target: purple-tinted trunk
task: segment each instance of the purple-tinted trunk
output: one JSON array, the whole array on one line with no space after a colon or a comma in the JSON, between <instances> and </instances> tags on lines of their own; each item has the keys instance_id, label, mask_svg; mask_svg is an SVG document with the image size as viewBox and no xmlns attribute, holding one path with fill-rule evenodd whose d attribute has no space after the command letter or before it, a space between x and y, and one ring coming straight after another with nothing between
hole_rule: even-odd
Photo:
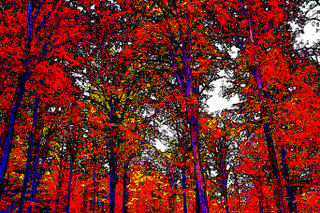
<instances>
[{"instance_id":1,"label":"purple-tinted trunk","mask_svg":"<svg viewBox=\"0 0 320 213\"><path fill-rule=\"evenodd\" d=\"M205 193L204 181L203 180L201 169L200 157L199 146L199 131L197 115L195 115L194 110L191 106L187 107L189 122L191 126L191 141L192 149L194 160L195 173L196 179L196 183L198 187L199 197L200 202L201 210L202 213L207 213L208 211Z\"/></svg>"},{"instance_id":2,"label":"purple-tinted trunk","mask_svg":"<svg viewBox=\"0 0 320 213\"><path fill-rule=\"evenodd\" d=\"M114 154L113 148L111 154L111 155L109 163L110 169L110 203L110 213L114 213L115 211L115 196L117 180L116 165L115 152Z\"/></svg>"},{"instance_id":3,"label":"purple-tinted trunk","mask_svg":"<svg viewBox=\"0 0 320 213\"><path fill-rule=\"evenodd\" d=\"M110 157L109 162L110 174L109 172L110 177L110 181L109 204L110 207L109 210L110 213L114 213L115 211L115 197L117 181L117 162L115 150L115 146L116 146L114 138L114 131L112 128L111 131L110 138L111 136L110 143ZM113 106L112 102L112 98L110 95L110 104L111 112L109 115L109 122L111 123L115 123L116 121L116 117L114 114L115 107Z\"/></svg>"},{"instance_id":4,"label":"purple-tinted trunk","mask_svg":"<svg viewBox=\"0 0 320 213\"><path fill-rule=\"evenodd\" d=\"M199 194L199 188L197 183L194 185L196 185L195 190L195 212L197 213L201 213L201 208ZM194 178L195 178L196 181L196 173Z\"/></svg>"},{"instance_id":5,"label":"purple-tinted trunk","mask_svg":"<svg viewBox=\"0 0 320 213\"><path fill-rule=\"evenodd\" d=\"M187 199L185 189L186 191L186 181L185 170L186 170L184 166L182 169L182 186L184 191L183 194L183 212L186 213L187 213ZM185 156L183 153L183 160L184 164L186 161Z\"/></svg>"},{"instance_id":6,"label":"purple-tinted trunk","mask_svg":"<svg viewBox=\"0 0 320 213\"><path fill-rule=\"evenodd\" d=\"M247 18L247 19L249 26L250 35L250 39L253 44L257 45L258 43L257 39L255 37L253 29L253 22L251 16L247 15L247 14L243 5L242 3L242 10L244 14Z\"/></svg>"},{"instance_id":7,"label":"purple-tinted trunk","mask_svg":"<svg viewBox=\"0 0 320 213\"><path fill-rule=\"evenodd\" d=\"M195 176L196 182L198 189L201 211L203 213L207 213L208 211L203 178L201 167L200 155L199 146L199 122L198 118L199 110L199 100L196 98L194 103L189 103L186 108L187 114L187 119L190 126L190 134L192 151L194 160ZM172 59L173 67L175 71L175 75L181 92L184 96L188 97L198 97L198 86L193 87L193 79L191 67L191 35L188 29L187 36L187 43L182 37L182 32L180 27L180 34L182 42L182 48L184 64L184 70L178 70L177 62L174 55L173 50L169 51ZM173 35L170 30L170 32L172 43L176 43Z\"/></svg>"},{"instance_id":8,"label":"purple-tinted trunk","mask_svg":"<svg viewBox=\"0 0 320 213\"><path fill-rule=\"evenodd\" d=\"M221 168L221 187L223 194L224 198L224 202L226 213L229 213L228 199L227 188L227 177L225 161L226 151L226 147L225 142L226 144L225 138L223 138L222 145L222 151Z\"/></svg>"},{"instance_id":9,"label":"purple-tinted trunk","mask_svg":"<svg viewBox=\"0 0 320 213\"><path fill-rule=\"evenodd\" d=\"M175 211L175 193L171 198L171 207L172 211L170 212L174 213ZM174 175L172 170L170 170L171 182L171 188L174 189Z\"/></svg>"}]
</instances>

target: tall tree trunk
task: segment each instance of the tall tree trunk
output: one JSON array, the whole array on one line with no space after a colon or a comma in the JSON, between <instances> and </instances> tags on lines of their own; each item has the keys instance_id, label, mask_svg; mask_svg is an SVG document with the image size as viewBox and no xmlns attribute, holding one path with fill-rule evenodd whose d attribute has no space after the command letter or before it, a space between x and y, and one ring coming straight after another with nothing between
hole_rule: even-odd
<instances>
[{"instance_id":1,"label":"tall tree trunk","mask_svg":"<svg viewBox=\"0 0 320 213\"><path fill-rule=\"evenodd\" d=\"M64 169L62 159L62 154L60 154L59 173L58 178L57 194L56 196L54 212L57 213L58 211L60 198L61 192L63 181L63 177ZM64 147L64 144L62 144L62 151Z\"/></svg>"},{"instance_id":2,"label":"tall tree trunk","mask_svg":"<svg viewBox=\"0 0 320 213\"><path fill-rule=\"evenodd\" d=\"M226 167L225 163L226 149L227 149L225 144L226 142L226 140L223 136L222 145L222 151L221 168L221 178L222 180L220 185L221 185L222 190L224 198L224 202L226 213L229 213L228 199L227 188L227 178Z\"/></svg>"},{"instance_id":3,"label":"tall tree trunk","mask_svg":"<svg viewBox=\"0 0 320 213\"><path fill-rule=\"evenodd\" d=\"M272 168L273 180L274 180L276 185L274 193L277 207L278 207L278 212L282 213L286 212L285 211L283 203L283 198L281 188L281 181L278 167L278 163L276 157L275 150L271 134L270 129L269 123L265 123L263 127L267 143L269 156L269 160ZM263 98L262 87L262 82L261 78L260 71L255 69L252 65L250 69L256 81L259 92L259 97L261 101ZM241 4L242 10L244 14L247 18L250 30L250 36L251 42L255 45L259 44L255 38L252 24L252 20L250 16L246 14L245 8L243 4ZM238 37L235 38L239 41L241 50L245 51L244 50L243 44ZM264 107L261 107L261 115L263 118L264 114L264 110L265 111Z\"/></svg>"},{"instance_id":4,"label":"tall tree trunk","mask_svg":"<svg viewBox=\"0 0 320 213\"><path fill-rule=\"evenodd\" d=\"M174 213L175 211L175 200L173 195L170 200L171 200L171 211L172 209L171 213Z\"/></svg>"},{"instance_id":5,"label":"tall tree trunk","mask_svg":"<svg viewBox=\"0 0 320 213\"><path fill-rule=\"evenodd\" d=\"M35 132L37 124L37 119L39 102L39 98L36 98L34 111L32 128L31 133L29 138L29 142L27 158L25 171L24 175L24 179L21 193L21 197L19 205L18 213L22 213L23 212L24 200L25 202L26 189L28 184L30 168L31 163L33 146L35 134Z\"/></svg>"},{"instance_id":6,"label":"tall tree trunk","mask_svg":"<svg viewBox=\"0 0 320 213\"><path fill-rule=\"evenodd\" d=\"M235 185L237 192L238 198L238 202L240 213L241 211L241 203L239 189L238 178L236 173L235 176Z\"/></svg>"},{"instance_id":7,"label":"tall tree trunk","mask_svg":"<svg viewBox=\"0 0 320 213\"><path fill-rule=\"evenodd\" d=\"M3 151L4 151L1 157L0 168L0 200L4 192L5 183L5 177L7 170L8 163L11 152L12 146L12 142L14 134L14 128L18 113L23 97L26 83L31 74L31 71L27 71L20 74L19 81L16 91L15 97L15 101L12 107L12 111L10 116L9 117L9 123L6 129L4 141Z\"/></svg>"},{"instance_id":8,"label":"tall tree trunk","mask_svg":"<svg viewBox=\"0 0 320 213\"><path fill-rule=\"evenodd\" d=\"M182 186L184 191L183 194L183 212L186 213L187 213L187 199L185 189L186 191L186 181L185 170L186 172L185 165L182 169ZM183 153L183 160L184 164L186 161L185 156Z\"/></svg>"},{"instance_id":9,"label":"tall tree trunk","mask_svg":"<svg viewBox=\"0 0 320 213\"><path fill-rule=\"evenodd\" d=\"M184 72L178 70L177 62L173 52L173 47L170 51L170 53L176 78L181 92L186 98L193 98L193 103L188 103L186 107L187 115L187 119L190 126L190 130L191 144L194 161L196 183L198 187L199 197L201 209L201 213L207 213L208 211L206 196L205 191L205 186L202 173L200 157L199 142L199 122L198 118L199 114L199 89L198 85L195 86L193 82L193 77L191 67L191 34L188 28L187 35L187 42L182 36L182 31L180 25L180 33L182 45L182 49L184 64ZM174 37L169 28L168 29L171 37L172 43L172 48L175 41ZM188 16L187 18L187 23L189 23Z\"/></svg>"},{"instance_id":10,"label":"tall tree trunk","mask_svg":"<svg viewBox=\"0 0 320 213\"><path fill-rule=\"evenodd\" d=\"M199 146L199 134L198 121L198 117L197 113L196 115L192 106L187 107L189 122L191 126L191 142L194 160L195 173L196 179L196 183L198 188L200 204L202 213L206 213L208 212L206 198L205 194L205 190L202 172L201 169L200 157Z\"/></svg>"},{"instance_id":11,"label":"tall tree trunk","mask_svg":"<svg viewBox=\"0 0 320 213\"><path fill-rule=\"evenodd\" d=\"M110 208L109 211L110 213L114 213L115 211L115 197L117 181L117 162L115 150L116 146L115 139L114 134L115 136L115 132L113 128L114 127L111 127L110 136L110 157L109 161L110 175L109 173L110 179L110 185L109 200L109 204ZM115 109L114 105L112 101L113 100L111 96L110 97L110 105L111 111L109 114L109 122L115 124L116 122Z\"/></svg>"},{"instance_id":12,"label":"tall tree trunk","mask_svg":"<svg viewBox=\"0 0 320 213\"><path fill-rule=\"evenodd\" d=\"M170 212L174 213L175 211L175 194L171 197L170 201L171 199L171 205L172 211ZM171 188L174 189L174 176L173 171L174 170L170 169L171 183Z\"/></svg>"},{"instance_id":13,"label":"tall tree trunk","mask_svg":"<svg viewBox=\"0 0 320 213\"><path fill-rule=\"evenodd\" d=\"M33 176L34 180L32 184L32 194L31 198L35 200L36 196L37 190L40 184L40 180L41 180L44 168L44 164L47 158L47 157L49 150L49 145L54 135L54 133L56 129L54 129L51 127L48 134L46 138L46 142L44 146L45 150L41 152L42 153L41 162L40 168L38 167L40 156L40 139L38 142L38 146L37 148L39 149L38 151L39 153L37 157L36 164L34 164L34 172Z\"/></svg>"},{"instance_id":14,"label":"tall tree trunk","mask_svg":"<svg viewBox=\"0 0 320 213\"><path fill-rule=\"evenodd\" d=\"M71 198L72 190L72 184L73 168L76 155L77 151L77 147L76 130L76 125L73 126L72 134L68 136L70 137L69 142L70 164L69 162L69 174L68 187L67 204L66 209L67 213L71 212L70 211ZM74 106L73 104L71 107L71 113L72 111ZM71 134L71 129L70 132ZM72 135L72 140L71 138Z\"/></svg>"},{"instance_id":15,"label":"tall tree trunk","mask_svg":"<svg viewBox=\"0 0 320 213\"><path fill-rule=\"evenodd\" d=\"M36 145L35 154L34 152L35 157L33 162L32 181L31 189L30 202L35 203L36 192L37 188L37 177L39 174L38 175L39 159L39 150L38 148L40 144L38 142ZM28 208L28 213L32 213L32 206L31 204Z\"/></svg>"},{"instance_id":16,"label":"tall tree trunk","mask_svg":"<svg viewBox=\"0 0 320 213\"><path fill-rule=\"evenodd\" d=\"M74 157L74 153L71 153L71 157L69 167L69 173L68 188L67 206L67 213L71 212L70 211L71 195L72 181L73 169Z\"/></svg>"},{"instance_id":17,"label":"tall tree trunk","mask_svg":"<svg viewBox=\"0 0 320 213\"><path fill-rule=\"evenodd\" d=\"M284 147L281 147L281 157L282 159L283 175L287 185L286 188L287 193L288 205L289 213L296 213L297 211L297 207L295 203L294 205L295 198L294 191L292 187L290 186L289 179L289 175L288 166L286 162L286 152Z\"/></svg>"},{"instance_id":18,"label":"tall tree trunk","mask_svg":"<svg viewBox=\"0 0 320 213\"><path fill-rule=\"evenodd\" d=\"M115 211L115 198L117 179L117 169L116 162L117 164L115 149L115 144L113 136L113 132L111 133L110 150L111 150L109 162L110 174L110 191L109 195L110 209L110 213L114 213Z\"/></svg>"},{"instance_id":19,"label":"tall tree trunk","mask_svg":"<svg viewBox=\"0 0 320 213\"><path fill-rule=\"evenodd\" d=\"M34 152L33 157L34 155L33 163L32 176L30 201L31 203L35 203L35 199L37 190L37 181L39 177L40 179L39 168L40 150L40 139L37 139L37 141L34 148ZM31 204L28 208L28 213L32 213L32 206Z\"/></svg>"},{"instance_id":20,"label":"tall tree trunk","mask_svg":"<svg viewBox=\"0 0 320 213\"><path fill-rule=\"evenodd\" d=\"M94 213L96 208L96 184L97 186L96 181L96 176L97 166L98 168L99 166L99 161L96 157L96 153L95 155L96 149L96 141L94 141L93 144L93 150L94 148L93 153L94 153L93 156L94 163L93 178L93 208L92 212ZM98 166L97 165L98 163Z\"/></svg>"},{"instance_id":21,"label":"tall tree trunk","mask_svg":"<svg viewBox=\"0 0 320 213\"><path fill-rule=\"evenodd\" d=\"M114 213L115 211L115 196L117 180L116 164L116 160L114 150L114 148L111 148L111 155L109 163L110 169L110 204L110 213Z\"/></svg>"},{"instance_id":22,"label":"tall tree trunk","mask_svg":"<svg viewBox=\"0 0 320 213\"><path fill-rule=\"evenodd\" d=\"M276 158L276 155L272 137L269 124L270 123L266 122L263 127L268 149L269 157L270 162L272 169L273 178L276 184L274 193L275 197L276 204L278 208L278 212L280 213L284 213L285 212L283 203L283 199L281 187L281 182L280 175L278 167L278 162ZM251 66L250 69L256 81L259 93L259 97L261 101L263 98L262 87L263 89L260 71L255 68L255 67ZM261 108L261 117L265 117L265 109L262 105Z\"/></svg>"},{"instance_id":23,"label":"tall tree trunk","mask_svg":"<svg viewBox=\"0 0 320 213\"><path fill-rule=\"evenodd\" d=\"M195 190L195 212L197 213L201 213L201 208L199 194L199 188L197 182L195 182L195 187L196 185ZM196 181L196 173L194 173L194 178ZM195 171L195 168L194 169Z\"/></svg>"}]
</instances>

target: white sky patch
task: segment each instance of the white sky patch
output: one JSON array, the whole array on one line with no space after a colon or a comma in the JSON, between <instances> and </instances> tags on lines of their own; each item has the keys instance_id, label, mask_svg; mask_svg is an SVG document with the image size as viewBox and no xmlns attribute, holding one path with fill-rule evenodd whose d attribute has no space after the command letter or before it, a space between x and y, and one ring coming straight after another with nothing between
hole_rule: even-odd
<instances>
[{"instance_id":1,"label":"white sky patch","mask_svg":"<svg viewBox=\"0 0 320 213\"><path fill-rule=\"evenodd\" d=\"M221 94L221 86L229 84L226 82L226 78L225 78L217 80L214 84L215 86L215 87L214 91L212 93L208 93L213 96L207 100L209 101L207 103L209 106L209 112L212 112L221 111L225 109L232 109L232 105L238 103L240 101L237 95L233 97L229 100L225 98L221 97L220 92Z\"/></svg>"},{"instance_id":2,"label":"white sky patch","mask_svg":"<svg viewBox=\"0 0 320 213\"><path fill-rule=\"evenodd\" d=\"M296 40L295 38L295 43L294 47L297 49L307 47L305 48L313 47L313 46L318 48L317 42L318 44L320 41L320 6L314 6L316 5L315 1L311 1L308 3L303 7L302 8L303 12L306 12L307 21L302 30L302 33L297 35ZM291 27L293 28L293 32L299 29L298 25L294 23L291 23Z\"/></svg>"},{"instance_id":3,"label":"white sky patch","mask_svg":"<svg viewBox=\"0 0 320 213\"><path fill-rule=\"evenodd\" d=\"M297 35L296 41L295 48L298 48L307 47L307 48L311 47L320 41L320 32L319 28L320 22L318 21L310 21L304 26L303 33L298 36Z\"/></svg>"},{"instance_id":4,"label":"white sky patch","mask_svg":"<svg viewBox=\"0 0 320 213\"><path fill-rule=\"evenodd\" d=\"M230 50L228 52L233 60L234 59L237 57L240 50L240 49L235 46L232 46Z\"/></svg>"},{"instance_id":5,"label":"white sky patch","mask_svg":"<svg viewBox=\"0 0 320 213\"><path fill-rule=\"evenodd\" d=\"M160 138L156 138L155 141L155 145L157 149L163 152L164 152L170 148L164 144L168 143L168 139L173 139L174 134L168 125L161 125L160 129L159 130L160 134L164 136L164 139Z\"/></svg>"},{"instance_id":6,"label":"white sky patch","mask_svg":"<svg viewBox=\"0 0 320 213\"><path fill-rule=\"evenodd\" d=\"M161 141L160 139L155 139L155 147L162 152L164 152L170 147L165 146Z\"/></svg>"}]
</instances>

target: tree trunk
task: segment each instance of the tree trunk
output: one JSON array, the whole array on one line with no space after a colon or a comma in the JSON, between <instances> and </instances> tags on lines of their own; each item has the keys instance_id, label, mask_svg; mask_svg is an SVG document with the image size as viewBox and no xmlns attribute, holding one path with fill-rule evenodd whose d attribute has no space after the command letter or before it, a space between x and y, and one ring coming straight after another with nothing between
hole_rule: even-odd
<instances>
[{"instance_id":1,"label":"tree trunk","mask_svg":"<svg viewBox=\"0 0 320 213\"><path fill-rule=\"evenodd\" d=\"M172 211L170 212L174 213L175 211L175 194L171 197L170 201L171 199L171 205ZM173 171L174 170L170 169L171 183L171 188L174 189L174 176Z\"/></svg>"},{"instance_id":2,"label":"tree trunk","mask_svg":"<svg viewBox=\"0 0 320 213\"><path fill-rule=\"evenodd\" d=\"M261 179L256 182L258 182L257 187L258 194L259 204L259 212L262 213L263 213L264 209L263 204L263 197L262 190L263 182L262 184L263 178L261 178Z\"/></svg>"},{"instance_id":3,"label":"tree trunk","mask_svg":"<svg viewBox=\"0 0 320 213\"><path fill-rule=\"evenodd\" d=\"M114 136L115 132L113 128L114 127L111 127L110 136L110 157L109 161L110 175L109 173L110 179L110 183L109 202L110 207L109 211L110 213L114 213L115 211L115 197L117 181L117 162L115 150L116 146L115 140ZM109 114L109 123L113 123L114 124L116 123L116 119L114 106L113 105L112 98L110 95L110 105L111 111Z\"/></svg>"},{"instance_id":4,"label":"tree trunk","mask_svg":"<svg viewBox=\"0 0 320 213\"><path fill-rule=\"evenodd\" d=\"M185 72L178 70L177 63L172 49L170 50L170 54L172 59L174 71L181 93L185 95L186 98L190 98L194 97L193 103L188 103L186 107L187 115L187 119L190 126L191 145L193 154L195 171L195 178L198 188L200 204L202 213L208 213L207 203L206 199L205 190L201 166L199 144L199 122L198 118L199 110L199 101L198 97L199 93L198 85L194 86L192 73L191 66L191 37L189 28L187 34L187 42L182 37L181 26L180 31L182 45L182 49L184 64L184 68ZM172 47L175 42L174 36L168 28L171 37L172 43ZM189 21L187 17L187 24Z\"/></svg>"},{"instance_id":5,"label":"tree trunk","mask_svg":"<svg viewBox=\"0 0 320 213\"><path fill-rule=\"evenodd\" d=\"M30 202L35 203L35 199L37 187L37 177L39 174L38 175L39 159L39 145L40 147L39 141L36 145L34 156L33 166L32 183L31 189ZM31 204L28 208L28 213L32 213L32 206Z\"/></svg>"},{"instance_id":6,"label":"tree trunk","mask_svg":"<svg viewBox=\"0 0 320 213\"><path fill-rule=\"evenodd\" d=\"M72 172L73 168L74 159L74 155L72 152L69 166L69 174L68 187L68 191L67 206L67 213L71 212L70 211L71 195L72 180L73 170Z\"/></svg>"},{"instance_id":7,"label":"tree trunk","mask_svg":"<svg viewBox=\"0 0 320 213\"><path fill-rule=\"evenodd\" d=\"M278 212L283 213L285 212L284 208L282 195L281 188L281 182L279 173L278 164L276 157L275 150L270 130L269 124L267 123L262 127L264 127L264 131L267 143L269 156L269 160L272 167L272 170L273 178L276 184L275 190L274 192L275 196L276 204L278 208ZM251 65L250 69L256 81L259 92L259 97L261 101L263 98L262 87L262 83L261 76L259 70L257 70L252 66ZM246 13L244 5L242 4L241 6L244 14L247 18L250 30L250 36L251 42L255 45L257 45L257 41L254 37L254 35L251 17L249 17ZM244 51L243 43L240 41L239 37L236 37L240 44L240 48ZM263 118L264 114L264 109L265 108L261 107L261 115Z\"/></svg>"},{"instance_id":8,"label":"tree trunk","mask_svg":"<svg viewBox=\"0 0 320 213\"><path fill-rule=\"evenodd\" d=\"M40 150L40 139L38 139L36 143L34 148L34 152L33 157L34 155L33 163L32 180L31 193L30 197L30 201L33 203L35 203L35 199L37 190L37 181L39 177L40 179L39 168ZM28 213L32 213L32 206L31 204L28 208Z\"/></svg>"},{"instance_id":9,"label":"tree trunk","mask_svg":"<svg viewBox=\"0 0 320 213\"><path fill-rule=\"evenodd\" d=\"M110 169L110 204L110 213L114 213L115 211L115 196L117 180L116 162L115 154L114 149L114 148L113 146L111 149L111 155L109 163Z\"/></svg>"},{"instance_id":10,"label":"tree trunk","mask_svg":"<svg viewBox=\"0 0 320 213\"><path fill-rule=\"evenodd\" d=\"M182 186L184 191L183 194L183 212L186 213L187 213L187 199L185 189L186 191L186 181L185 170L186 170L184 166L182 169ZM185 156L183 153L183 160L184 164L186 161Z\"/></svg>"},{"instance_id":11,"label":"tree trunk","mask_svg":"<svg viewBox=\"0 0 320 213\"><path fill-rule=\"evenodd\" d=\"M14 128L18 113L23 97L26 83L31 74L31 71L27 71L20 74L19 81L16 91L14 105L13 103L11 115L9 117L9 123L6 129L3 148L4 152L1 157L0 170L0 200L4 192L5 183L5 177L7 170L8 163L11 152L12 146L12 142L14 134Z\"/></svg>"},{"instance_id":12,"label":"tree trunk","mask_svg":"<svg viewBox=\"0 0 320 213\"><path fill-rule=\"evenodd\" d=\"M33 146L35 134L35 131L37 123L37 119L39 102L39 98L36 98L35 105L34 113L33 117L33 121L31 133L29 138L29 142L27 158L25 171L24 175L24 179L21 193L21 197L19 205L18 213L22 213L23 212L24 200L25 202L26 189L28 184L30 168L31 163Z\"/></svg>"},{"instance_id":13,"label":"tree trunk","mask_svg":"<svg viewBox=\"0 0 320 213\"><path fill-rule=\"evenodd\" d=\"M226 140L227 139L223 138L222 143L222 151L221 168L221 178L222 180L220 185L221 185L222 190L224 198L224 202L226 213L229 213L228 199L227 188L227 177L225 161L226 149L225 142L226 144Z\"/></svg>"},{"instance_id":14,"label":"tree trunk","mask_svg":"<svg viewBox=\"0 0 320 213\"><path fill-rule=\"evenodd\" d=\"M278 212L280 213L284 213L285 212L283 202L283 200L281 188L281 181L278 166L278 162L277 162L275 150L269 124L270 123L266 122L263 127L264 128L264 132L266 139L268 149L269 157L270 162L272 169L273 178L276 184L274 193L275 197L276 204L278 208ZM262 83L260 71L255 68L255 67L251 66L250 69L256 81L259 93L259 97L261 101L263 99L262 88L263 88ZM262 106L260 112L261 110L261 117L265 117L265 110L263 106Z\"/></svg>"},{"instance_id":15,"label":"tree trunk","mask_svg":"<svg viewBox=\"0 0 320 213\"><path fill-rule=\"evenodd\" d=\"M238 179L236 172L235 175L235 185L237 192L238 198L238 202L240 213L241 211L241 203L239 190Z\"/></svg>"},{"instance_id":16,"label":"tree trunk","mask_svg":"<svg viewBox=\"0 0 320 213\"><path fill-rule=\"evenodd\" d=\"M286 152L284 147L281 147L281 157L282 159L283 175L287 185L286 188L287 193L288 205L289 213L296 213L297 211L297 207L295 203L294 205L295 198L294 191L292 187L290 186L289 179L289 175L288 166L286 162Z\"/></svg>"},{"instance_id":17,"label":"tree trunk","mask_svg":"<svg viewBox=\"0 0 320 213\"><path fill-rule=\"evenodd\" d=\"M57 193L55 203L55 207L54 212L57 213L58 211L60 198L61 190L63 182L63 176L64 170L62 160L62 154L60 154L60 160L59 171L60 169L58 179ZM64 147L64 144L62 144L62 151Z\"/></svg>"},{"instance_id":18,"label":"tree trunk","mask_svg":"<svg viewBox=\"0 0 320 213\"><path fill-rule=\"evenodd\" d=\"M199 188L197 183L196 181L196 186L195 190L196 194L196 210L195 208L196 212L197 213L201 213L200 199L199 196ZM194 179L196 180L196 175L194 175Z\"/></svg>"},{"instance_id":19,"label":"tree trunk","mask_svg":"<svg viewBox=\"0 0 320 213\"><path fill-rule=\"evenodd\" d=\"M40 184L40 180L41 180L44 168L44 164L47 158L48 153L49 149L49 145L54 135L54 131L51 130L53 129L50 129L48 135L46 142L46 143L44 146L45 150L41 152L42 153L40 169L38 167L39 160L40 156L40 151L39 149L39 154L37 158L37 162L38 162L35 166L34 164L35 173L34 171L35 176L35 180L34 182L35 186L33 185L34 189L32 188L33 193L34 191L34 200L37 192L37 188L38 188ZM38 141L38 147L40 150L40 141Z\"/></svg>"},{"instance_id":20,"label":"tree trunk","mask_svg":"<svg viewBox=\"0 0 320 213\"><path fill-rule=\"evenodd\" d=\"M202 213L206 213L208 212L206 199L205 198L205 194L204 183L202 174L201 169L200 157L199 148L199 137L198 118L196 114L195 116L194 109L193 110L191 106L188 106L187 109L188 113L188 117L191 128L191 142L194 160L195 173L196 183L198 188L200 204Z\"/></svg>"}]
</instances>

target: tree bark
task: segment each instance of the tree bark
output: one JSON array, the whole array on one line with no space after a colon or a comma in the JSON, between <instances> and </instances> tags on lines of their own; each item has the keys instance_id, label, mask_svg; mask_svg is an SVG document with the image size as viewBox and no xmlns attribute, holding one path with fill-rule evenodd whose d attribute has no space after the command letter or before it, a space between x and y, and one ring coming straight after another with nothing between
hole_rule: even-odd
<instances>
[{"instance_id":1,"label":"tree bark","mask_svg":"<svg viewBox=\"0 0 320 213\"><path fill-rule=\"evenodd\" d=\"M171 203L172 213L176 212L175 211L175 193L171 198ZM174 189L174 176L173 171L174 170L170 169L171 183L171 188Z\"/></svg>"},{"instance_id":2,"label":"tree bark","mask_svg":"<svg viewBox=\"0 0 320 213\"><path fill-rule=\"evenodd\" d=\"M226 149L227 149L225 144L227 139L223 138L222 143L222 151L221 168L221 179L222 177L221 186L224 198L224 202L226 213L229 213L228 199L227 188L227 177L225 161Z\"/></svg>"},{"instance_id":3,"label":"tree bark","mask_svg":"<svg viewBox=\"0 0 320 213\"><path fill-rule=\"evenodd\" d=\"M111 150L111 156L109 161L110 171L110 206L110 213L114 213L115 211L115 196L117 180L116 164L116 160L115 156L114 147L112 147Z\"/></svg>"},{"instance_id":4,"label":"tree bark","mask_svg":"<svg viewBox=\"0 0 320 213\"><path fill-rule=\"evenodd\" d=\"M7 168L9 159L11 153L13 136L14 136L14 128L18 113L23 97L26 83L31 74L31 71L27 71L20 74L19 81L16 91L14 105L13 103L11 115L9 117L9 122L5 133L4 144L3 148L4 152L1 157L0 170L0 200L4 192L5 184L5 176L7 172Z\"/></svg>"},{"instance_id":5,"label":"tree bark","mask_svg":"<svg viewBox=\"0 0 320 213\"><path fill-rule=\"evenodd\" d=\"M270 163L272 168L273 180L274 180L276 185L274 193L275 197L276 204L278 208L278 212L281 213L285 213L283 202L283 198L281 188L281 182L280 175L278 167L278 162L277 162L275 150L271 133L269 124L267 121L263 126L268 149ZM255 67L251 66L250 69L256 81L259 93L259 97L261 101L263 99L262 88L263 88L260 71L255 68ZM265 117L265 110L263 106L261 106L261 117Z\"/></svg>"},{"instance_id":6,"label":"tree bark","mask_svg":"<svg viewBox=\"0 0 320 213\"><path fill-rule=\"evenodd\" d=\"M60 198L61 190L63 182L63 176L64 170L62 160L62 154L60 154L60 160L59 171L60 169L58 179L57 193L55 203L55 207L54 212L57 213L58 211ZM62 144L62 151L64 147L64 144Z\"/></svg>"},{"instance_id":7,"label":"tree bark","mask_svg":"<svg viewBox=\"0 0 320 213\"><path fill-rule=\"evenodd\" d=\"M182 38L181 25L180 28L180 32L182 44L182 49L184 64L184 72L178 70L177 63L172 49L171 48L170 53L172 60L176 78L181 92L186 98L190 98L194 97L194 103L188 103L186 107L187 114L187 118L190 128L191 144L194 162L195 172L195 177L198 188L201 210L202 213L208 213L207 203L206 199L205 190L201 166L199 144L199 122L198 118L199 112L199 98L198 100L199 92L198 85L194 86L192 73L191 66L191 37L189 28L187 34L187 42ZM173 35L168 28L171 38L172 42L172 46L174 46L175 40ZM189 21L187 18L187 22Z\"/></svg>"},{"instance_id":8,"label":"tree bark","mask_svg":"<svg viewBox=\"0 0 320 213\"><path fill-rule=\"evenodd\" d=\"M74 155L72 152L69 166L69 173L68 188L67 206L67 213L71 212L70 211L71 195L72 182L73 168L74 159Z\"/></svg>"},{"instance_id":9,"label":"tree bark","mask_svg":"<svg viewBox=\"0 0 320 213\"><path fill-rule=\"evenodd\" d=\"M289 213L296 213L297 211L297 207L295 203L294 205L295 198L294 191L292 187L290 185L289 179L289 175L288 166L286 162L286 152L284 147L281 147L281 157L282 159L283 175L287 185L286 188L287 193L288 205Z\"/></svg>"},{"instance_id":10,"label":"tree bark","mask_svg":"<svg viewBox=\"0 0 320 213\"><path fill-rule=\"evenodd\" d=\"M19 205L18 213L22 213L23 212L24 200L25 202L26 189L28 184L30 168L31 163L33 146L35 134L35 131L37 124L38 109L39 103L39 98L36 98L34 111L32 128L31 133L29 138L29 142L27 158L25 171L24 175L24 179L21 193L21 197Z\"/></svg>"},{"instance_id":11,"label":"tree bark","mask_svg":"<svg viewBox=\"0 0 320 213\"><path fill-rule=\"evenodd\" d=\"M184 191L183 194L183 212L186 213L187 213L187 199L185 189L186 191L186 181L185 170L186 170L184 166L182 169L182 186ZM183 160L184 164L186 161L185 156L183 153Z\"/></svg>"}]
</instances>

